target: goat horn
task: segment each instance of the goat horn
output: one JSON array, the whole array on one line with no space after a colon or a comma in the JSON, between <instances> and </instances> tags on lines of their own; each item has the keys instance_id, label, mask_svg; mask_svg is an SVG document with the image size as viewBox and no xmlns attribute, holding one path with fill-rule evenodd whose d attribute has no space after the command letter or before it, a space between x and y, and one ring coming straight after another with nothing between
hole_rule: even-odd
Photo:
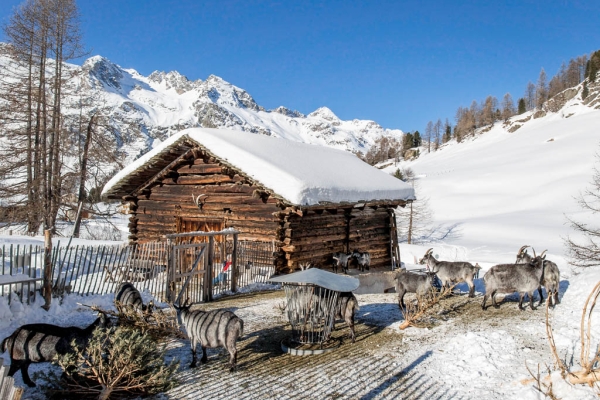
<instances>
[{"instance_id":1,"label":"goat horn","mask_svg":"<svg viewBox=\"0 0 600 400\"><path fill-rule=\"evenodd\" d=\"M529 245L525 245L521 247L518 252L518 255L521 255L526 248L530 246Z\"/></svg>"},{"instance_id":2,"label":"goat horn","mask_svg":"<svg viewBox=\"0 0 600 400\"><path fill-rule=\"evenodd\" d=\"M430 254L431 252L432 254L433 248L430 248L430 250L429 248L425 254L426 255Z\"/></svg>"},{"instance_id":3,"label":"goat horn","mask_svg":"<svg viewBox=\"0 0 600 400\"><path fill-rule=\"evenodd\" d=\"M544 257L544 256L547 251L547 249L545 250L541 253L540 257Z\"/></svg>"},{"instance_id":4,"label":"goat horn","mask_svg":"<svg viewBox=\"0 0 600 400\"><path fill-rule=\"evenodd\" d=\"M537 257L536 254L535 250L532 246L532 249L534 257L535 259Z\"/></svg>"}]
</instances>

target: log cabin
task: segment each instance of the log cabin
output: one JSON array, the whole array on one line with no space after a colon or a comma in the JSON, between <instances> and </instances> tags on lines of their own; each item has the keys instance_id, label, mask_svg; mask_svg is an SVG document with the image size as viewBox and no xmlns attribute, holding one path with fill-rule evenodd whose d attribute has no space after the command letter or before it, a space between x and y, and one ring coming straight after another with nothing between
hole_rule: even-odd
<instances>
[{"instance_id":1,"label":"log cabin","mask_svg":"<svg viewBox=\"0 0 600 400\"><path fill-rule=\"evenodd\" d=\"M324 269L331 266L333 252L370 251L373 269L390 269L394 262L399 263L395 209L415 200L413 187L365 163L350 152L247 132L216 129L190 128L172 136L119 172L107 183L102 192L103 198L121 200L130 212L129 241L138 243L163 240L165 234L198 231L217 231L228 228L239 230L239 240L271 242L275 244L273 259L277 272L292 272L301 263L311 262Z\"/></svg>"}]
</instances>

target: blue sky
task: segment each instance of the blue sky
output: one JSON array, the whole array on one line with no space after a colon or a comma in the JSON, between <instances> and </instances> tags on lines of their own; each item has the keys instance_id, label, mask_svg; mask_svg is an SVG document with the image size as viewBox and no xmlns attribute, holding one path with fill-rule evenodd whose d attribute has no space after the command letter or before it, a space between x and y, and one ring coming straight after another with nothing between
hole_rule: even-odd
<instances>
[{"instance_id":1,"label":"blue sky","mask_svg":"<svg viewBox=\"0 0 600 400\"><path fill-rule=\"evenodd\" d=\"M387 128L423 131L428 121L448 118L453 124L456 109L494 94L499 100L509 91L515 100L522 96L528 81L536 82L541 68L545 68L549 79L557 72L562 62L600 48L600 0L497 1L295 1L101 0L79 0L84 41L91 55L99 54L126 68L134 68L145 76L156 70L176 70L191 79L205 79L212 73L249 92L259 104L269 109L282 105L306 113L326 105L342 119L372 119ZM19 0L0 0L0 20L5 24Z\"/></svg>"}]
</instances>

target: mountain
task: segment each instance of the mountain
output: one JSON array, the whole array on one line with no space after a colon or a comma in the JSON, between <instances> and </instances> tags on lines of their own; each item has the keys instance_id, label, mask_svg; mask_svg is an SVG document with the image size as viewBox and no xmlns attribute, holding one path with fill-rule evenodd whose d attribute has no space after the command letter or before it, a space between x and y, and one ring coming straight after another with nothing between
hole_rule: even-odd
<instances>
[{"instance_id":1,"label":"mountain","mask_svg":"<svg viewBox=\"0 0 600 400\"><path fill-rule=\"evenodd\" d=\"M64 103L71 109L66 111L77 115L81 103L94 104L95 111L102 115L110 117L110 122L119 150L128 155L126 162L137 157L150 149L156 140L162 141L174 133L189 127L223 128L253 132L301 142L328 146L353 152L366 152L378 137L387 136L401 139L402 131L397 129L386 129L373 121L356 119L348 121L341 120L328 107L322 107L307 115L289 109L282 106L272 110L267 110L258 104L248 92L214 75L209 76L206 80L190 80L176 71L166 72L156 71L146 77L131 69L125 69L100 56L88 58L81 66L67 65L71 76L67 84L68 90L72 94Z\"/></svg>"}]
</instances>

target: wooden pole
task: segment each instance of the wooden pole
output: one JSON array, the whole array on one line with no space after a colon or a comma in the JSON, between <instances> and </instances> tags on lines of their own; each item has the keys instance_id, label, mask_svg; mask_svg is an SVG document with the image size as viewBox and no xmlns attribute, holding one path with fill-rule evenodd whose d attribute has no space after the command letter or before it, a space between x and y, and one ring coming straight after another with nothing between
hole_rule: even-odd
<instances>
[{"instance_id":1,"label":"wooden pole","mask_svg":"<svg viewBox=\"0 0 600 400\"><path fill-rule=\"evenodd\" d=\"M238 235L236 232L233 236L233 246L231 260L232 264L231 265L232 270L231 275L231 291L236 293L237 289L238 272L237 261L237 253L238 239Z\"/></svg>"},{"instance_id":2,"label":"wooden pole","mask_svg":"<svg viewBox=\"0 0 600 400\"><path fill-rule=\"evenodd\" d=\"M45 302L43 308L47 310L50 308L52 293L52 230L48 229L44 231L44 265L43 294Z\"/></svg>"},{"instance_id":3,"label":"wooden pole","mask_svg":"<svg viewBox=\"0 0 600 400\"><path fill-rule=\"evenodd\" d=\"M213 281L212 283L213 275L213 271L214 245L215 241L214 240L214 236L209 236L209 243L207 259L208 260L207 277L207 285L208 289L207 292L206 301L213 301Z\"/></svg>"}]
</instances>

